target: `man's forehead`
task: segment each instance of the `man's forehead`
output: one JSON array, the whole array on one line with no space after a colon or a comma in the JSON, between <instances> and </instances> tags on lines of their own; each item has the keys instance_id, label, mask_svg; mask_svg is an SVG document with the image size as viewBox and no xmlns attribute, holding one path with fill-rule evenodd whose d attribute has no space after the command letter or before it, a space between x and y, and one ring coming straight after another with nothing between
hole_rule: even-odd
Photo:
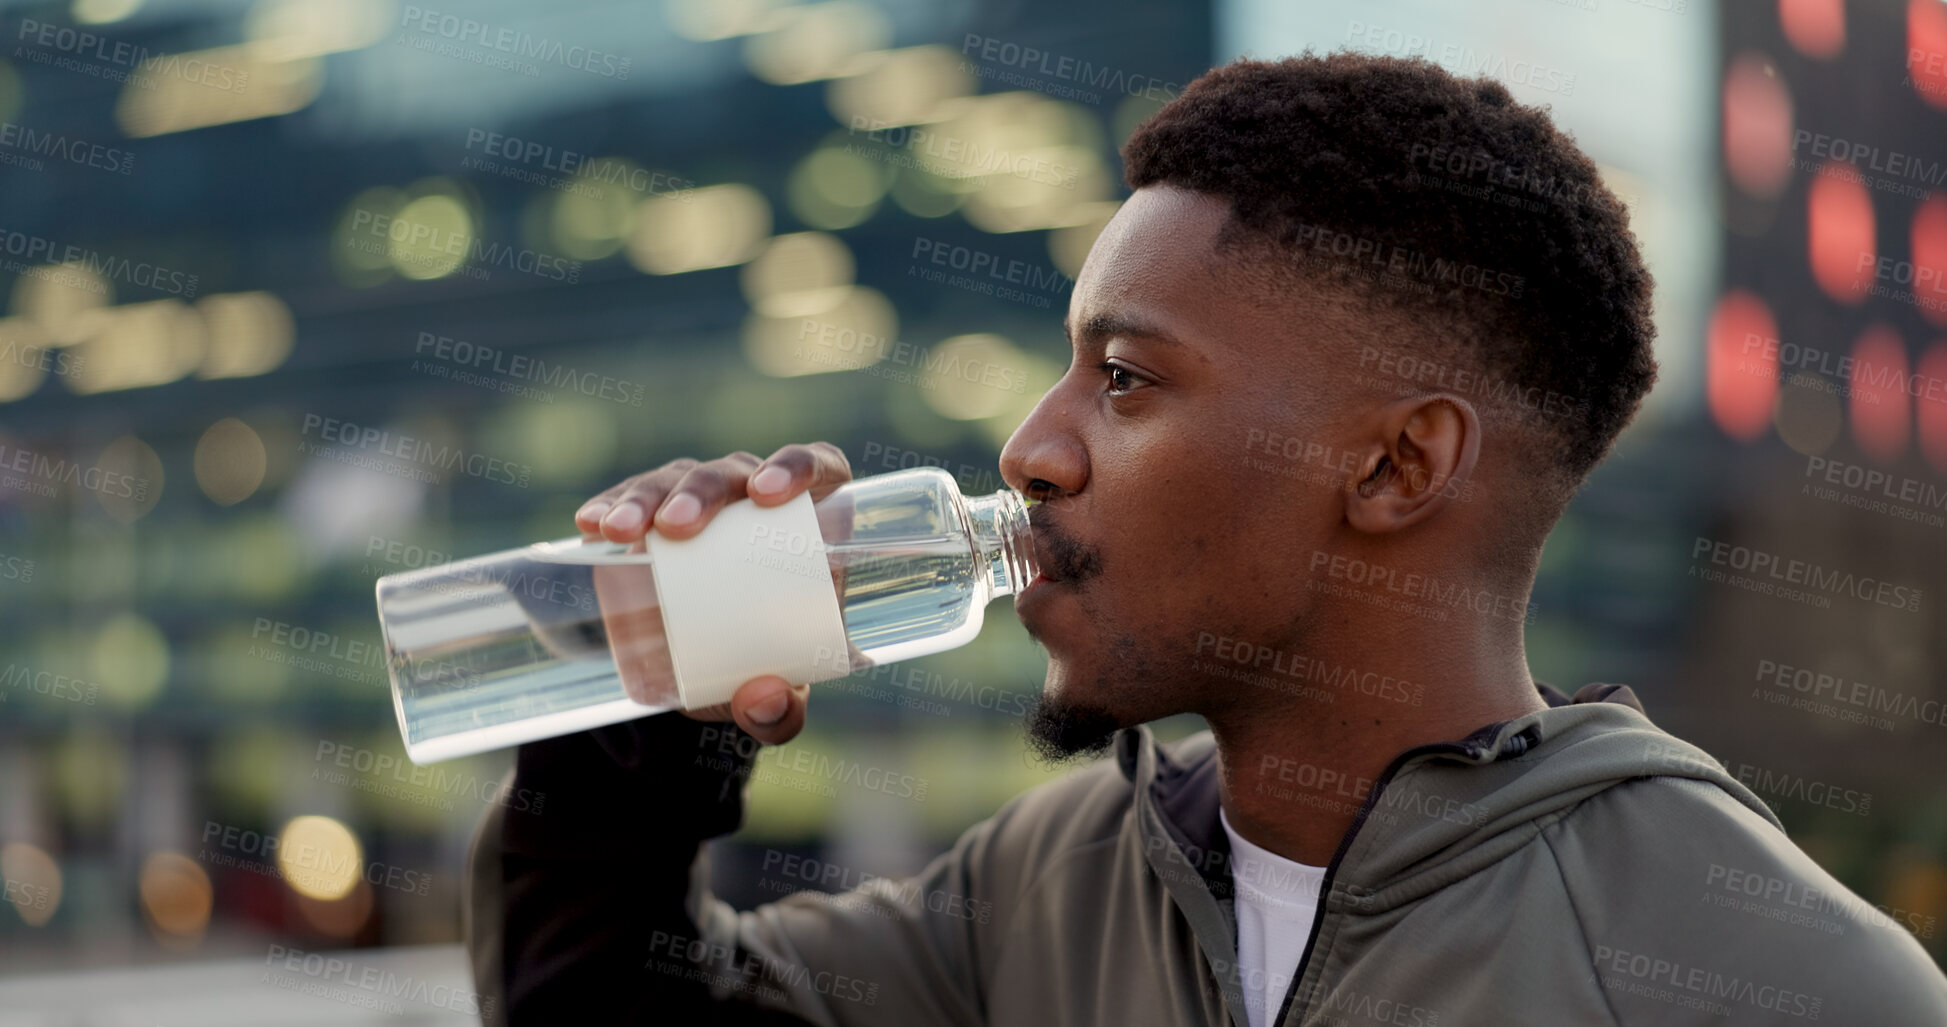
<instances>
[{"instance_id":1,"label":"man's forehead","mask_svg":"<svg viewBox=\"0 0 1947 1027\"><path fill-rule=\"evenodd\" d=\"M1169 243L1169 249L1204 254L1211 251L1219 233L1230 216L1230 204L1225 198L1165 185L1138 188L1120 207L1105 226L1091 251L1091 258L1099 251L1106 249L1120 255L1121 251L1132 248L1147 250L1161 243Z\"/></svg>"},{"instance_id":2,"label":"man's forehead","mask_svg":"<svg viewBox=\"0 0 1947 1027\"><path fill-rule=\"evenodd\" d=\"M1182 344L1200 356L1241 346L1248 350L1286 335L1300 318L1292 306L1302 298L1291 289L1266 285L1270 275L1253 274L1253 255L1219 244L1232 219L1229 200L1172 186L1147 186L1134 192L1099 235L1076 282L1062 328L1072 343L1100 342L1112 337Z\"/></svg>"},{"instance_id":3,"label":"man's forehead","mask_svg":"<svg viewBox=\"0 0 1947 1027\"><path fill-rule=\"evenodd\" d=\"M1215 285L1210 262L1215 240L1230 211L1224 199L1169 186L1152 186L1137 190L1107 224L1092 248L1074 290L1064 327L1071 340L1116 335L1178 337L1172 323L1185 315L1177 309L1202 297Z\"/></svg>"}]
</instances>

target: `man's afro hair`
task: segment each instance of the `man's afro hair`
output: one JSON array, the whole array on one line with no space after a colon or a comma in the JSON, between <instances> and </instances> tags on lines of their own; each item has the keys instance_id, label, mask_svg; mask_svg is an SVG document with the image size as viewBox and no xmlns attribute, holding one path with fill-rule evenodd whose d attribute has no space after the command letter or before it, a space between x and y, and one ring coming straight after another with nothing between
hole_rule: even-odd
<instances>
[{"instance_id":1,"label":"man's afro hair","mask_svg":"<svg viewBox=\"0 0 1947 1027\"><path fill-rule=\"evenodd\" d=\"M1461 79L1424 60L1342 53L1268 61L1242 60L1211 70L1137 128L1122 150L1129 187L1168 185L1228 199L1233 218L1225 233L1289 263L1303 280L1348 283L1386 307L1437 318L1428 340L1457 339L1461 348L1449 354L1497 381L1553 443L1569 493L1604 456L1655 379L1650 275L1640 258L1624 207L1601 181L1595 166L1541 109L1517 104L1503 85L1488 79ZM1408 269L1408 288L1376 288L1372 255ZM1367 258L1359 274L1346 275L1349 253Z\"/></svg>"}]
</instances>

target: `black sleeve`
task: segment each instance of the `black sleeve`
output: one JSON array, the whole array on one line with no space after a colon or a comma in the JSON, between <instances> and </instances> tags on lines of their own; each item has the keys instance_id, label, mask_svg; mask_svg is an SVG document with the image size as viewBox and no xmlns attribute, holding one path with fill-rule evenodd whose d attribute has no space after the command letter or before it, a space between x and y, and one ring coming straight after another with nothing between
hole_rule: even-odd
<instances>
[{"instance_id":1,"label":"black sleeve","mask_svg":"<svg viewBox=\"0 0 1947 1027\"><path fill-rule=\"evenodd\" d=\"M474 897L495 907L469 910L469 944L479 976L484 1007L496 997L508 1024L802 1023L799 1019L741 1002L712 1000L706 982L678 969L681 951L700 937L685 905L704 841L734 832L742 816L742 790L754 742L733 724L699 722L678 714L666 714L520 747L514 773L494 814L483 827L473 855Z\"/></svg>"},{"instance_id":2,"label":"black sleeve","mask_svg":"<svg viewBox=\"0 0 1947 1027\"><path fill-rule=\"evenodd\" d=\"M997 817L974 827L917 876L902 882L871 879L838 899L802 891L740 913L710 893L705 842L737 830L757 742L731 723L702 723L675 712L520 746L515 766L475 837L470 857L465 927L484 1022L491 1024L627 1024L818 1025L834 1027L919 1023L974 1027L982 1023L980 935L994 917L996 880L1011 881L1019 860L994 859ZM560 653L607 644L597 628L590 635L556 597L592 594L584 567L552 565L511 584L546 645Z\"/></svg>"}]
</instances>

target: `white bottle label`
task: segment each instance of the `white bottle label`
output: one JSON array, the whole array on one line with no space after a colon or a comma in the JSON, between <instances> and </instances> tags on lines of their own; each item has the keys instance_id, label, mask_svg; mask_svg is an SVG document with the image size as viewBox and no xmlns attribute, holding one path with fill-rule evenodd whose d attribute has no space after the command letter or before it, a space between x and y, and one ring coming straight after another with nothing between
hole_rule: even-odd
<instances>
[{"instance_id":1,"label":"white bottle label","mask_svg":"<svg viewBox=\"0 0 1947 1027\"><path fill-rule=\"evenodd\" d=\"M692 710L727 702L740 684L762 674L776 674L796 684L842 677L850 671L849 646L821 532L809 492L779 506L763 507L744 499L724 505L702 533L688 540L670 540L652 529L647 540L682 707Z\"/></svg>"}]
</instances>

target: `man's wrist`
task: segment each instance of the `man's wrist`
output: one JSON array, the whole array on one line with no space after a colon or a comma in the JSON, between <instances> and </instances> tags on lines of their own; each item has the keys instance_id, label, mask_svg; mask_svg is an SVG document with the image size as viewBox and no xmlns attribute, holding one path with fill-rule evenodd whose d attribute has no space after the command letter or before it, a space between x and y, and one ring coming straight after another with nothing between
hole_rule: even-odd
<instances>
[{"instance_id":1,"label":"man's wrist","mask_svg":"<svg viewBox=\"0 0 1947 1027\"><path fill-rule=\"evenodd\" d=\"M743 787L758 743L733 723L698 721L678 713L664 713L571 735L523 744L517 751L514 787L546 798L535 809L507 809L504 842L509 852L565 852L592 845L598 851L667 844L684 835L698 842L734 832L741 823Z\"/></svg>"}]
</instances>

